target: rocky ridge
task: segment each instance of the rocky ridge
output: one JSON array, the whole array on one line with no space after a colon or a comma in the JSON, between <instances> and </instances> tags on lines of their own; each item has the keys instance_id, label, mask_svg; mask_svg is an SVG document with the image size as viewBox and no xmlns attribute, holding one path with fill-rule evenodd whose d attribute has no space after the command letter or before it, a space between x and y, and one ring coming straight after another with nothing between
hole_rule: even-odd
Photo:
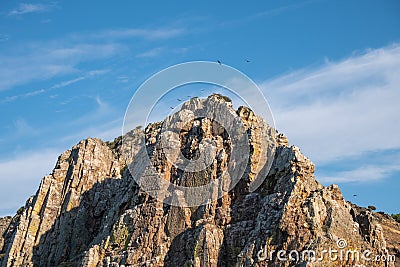
<instances>
[{"instance_id":1,"label":"rocky ridge","mask_svg":"<svg viewBox=\"0 0 400 267\"><path fill-rule=\"evenodd\" d=\"M294 146L290 146L286 137L282 133L275 137L276 151L272 166L263 183L255 192L249 192L249 185L260 171L255 164L260 152L259 141L260 131L268 131L271 136L275 132L248 108L240 107L236 112L244 122L249 137L251 152L247 169L241 180L233 190L218 200L198 207L185 208L167 205L156 200L140 189L130 173L123 158L122 138L117 138L112 143L90 138L82 141L60 156L52 173L43 179L35 196L31 197L15 217L0 220L0 255L0 266L234 266L394 266L398 262L366 261L349 258L330 260L327 256L320 261L313 261L309 258L300 258L296 261L280 260L276 251L315 251L318 257L327 249L338 249L339 240L348 243L344 249L362 251L369 250L373 256L393 254L399 257L400 225L389 217L356 206L346 201L335 184L324 188L314 177L314 164ZM210 181L226 168L230 155L231 140L219 126L209 119L201 118L193 121L181 135L181 152L189 159L197 158L199 152L198 145L205 137L217 143L216 156L212 165L199 174L184 173L167 163L159 146L161 123L150 124L145 129L147 152L164 178L176 184L194 186ZM136 153L132 157L140 158L139 147L141 140L134 130L130 134L130 149ZM214 95L207 100L232 109L230 100ZM186 105L200 105L196 98L189 101Z\"/></svg>"}]
</instances>

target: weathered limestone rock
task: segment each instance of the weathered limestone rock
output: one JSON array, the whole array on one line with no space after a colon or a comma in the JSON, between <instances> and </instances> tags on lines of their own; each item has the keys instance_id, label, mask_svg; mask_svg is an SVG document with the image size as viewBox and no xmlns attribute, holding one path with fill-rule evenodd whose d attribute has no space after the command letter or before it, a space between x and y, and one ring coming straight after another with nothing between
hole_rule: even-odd
<instances>
[{"instance_id":1,"label":"weathered limestone rock","mask_svg":"<svg viewBox=\"0 0 400 267\"><path fill-rule=\"evenodd\" d=\"M118 157L105 143L98 139L87 139L65 152L60 156L52 174L44 177L35 196L28 201L23 210L11 244L7 249L7 253L3 261L3 266L31 266L39 264L41 266L55 266L70 257L74 257L87 247L97 229L97 218L101 218L104 212L105 204L109 199L107 188L107 178L119 179L121 167Z\"/></svg>"},{"instance_id":2,"label":"weathered limestone rock","mask_svg":"<svg viewBox=\"0 0 400 267\"><path fill-rule=\"evenodd\" d=\"M122 158L123 149L121 137L109 144L97 139L86 139L61 155L52 174L43 178L40 188L34 197L28 200L20 214L5 223L7 227L2 259L0 266L164 266L356 266L396 266L392 263L349 258L331 260L327 257L320 261L309 261L299 257L298 261L280 260L277 254L279 250L304 252L313 249L320 257L324 250L338 249L338 241L344 241L348 244L342 249L369 250L373 256L392 254L400 258L400 226L389 217L363 209L345 201L337 185L325 187L314 179L314 164L300 152L299 148L290 145L283 133L276 136L274 146L276 150L269 173L263 174L263 166L259 166L260 155L268 158L267 149L261 146L262 131L267 131L270 138L276 132L248 108L240 107L236 112L245 125L251 147L246 172L234 189L216 201L212 201L202 206L186 208L167 205L156 200L140 189L128 170ZM183 128L179 136L181 152L188 159L198 158L200 150L199 145L204 138L215 143L216 148L212 164L203 171L196 173L184 172L176 168L165 159L160 141L161 123L150 124L144 129L147 152L153 160L153 165L164 179L178 185L197 186L209 182L226 169L231 153L232 140L218 123L206 118L197 118ZM141 169L141 160L139 128L128 134L130 157L135 161L134 169ZM266 179L256 191L251 191L250 184L260 175L265 175ZM209 98L217 104L225 104L232 108L230 100L215 94ZM195 98L184 105L201 108L203 102Z\"/></svg>"}]
</instances>

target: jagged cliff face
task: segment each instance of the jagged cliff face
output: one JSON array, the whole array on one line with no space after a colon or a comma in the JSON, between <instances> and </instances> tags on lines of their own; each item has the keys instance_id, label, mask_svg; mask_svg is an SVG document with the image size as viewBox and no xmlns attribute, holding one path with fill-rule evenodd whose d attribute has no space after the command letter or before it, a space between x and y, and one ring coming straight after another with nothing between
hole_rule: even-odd
<instances>
[{"instance_id":1,"label":"jagged cliff face","mask_svg":"<svg viewBox=\"0 0 400 267\"><path fill-rule=\"evenodd\" d=\"M3 217L5 218L0 218L0 252L1 252L4 246L4 240L3 233L5 233L12 220L12 218L10 217ZM5 254L0 254L0 262L4 255Z\"/></svg>"},{"instance_id":2,"label":"jagged cliff face","mask_svg":"<svg viewBox=\"0 0 400 267\"><path fill-rule=\"evenodd\" d=\"M326 256L323 261L306 263L303 259L293 262L280 260L274 252L270 258L268 252L281 250L292 251L314 250L317 254L329 249L338 249L338 241L345 240L349 249L370 250L372 255L399 253L399 225L389 218L355 206L345 201L338 187L334 185L325 188L314 179L314 164L303 155L297 147L289 145L286 137L281 134L276 137L276 151L271 169L263 183L255 192L249 193L249 185L259 171L254 154L259 143L257 129L268 127L247 108L240 108L237 113L246 125L251 147L247 170L241 180L232 191L217 200L198 207L176 207L159 202L140 189L127 168L122 156L123 149L121 137L110 143L105 143L98 139L86 139L61 155L51 175L44 177L36 195L28 200L24 208L12 220L0 221L0 231L5 238L0 240L0 249L4 255L0 266L294 266L350 266L360 262L368 266L394 266L394 263L376 262L364 262L351 259L337 259L333 261ZM200 175L181 172L168 164L163 157L159 145L160 123L152 124L146 128L146 143L150 155L165 179L177 184L192 186L206 182L225 169L230 156L230 139L220 127L208 119L204 118L195 121L181 136L181 151L188 159L198 157L198 145L203 137L218 140L218 153L214 163ZM131 135L131 149L137 149L141 141L133 131ZM222 98L216 98L212 101L227 101Z\"/></svg>"}]
</instances>

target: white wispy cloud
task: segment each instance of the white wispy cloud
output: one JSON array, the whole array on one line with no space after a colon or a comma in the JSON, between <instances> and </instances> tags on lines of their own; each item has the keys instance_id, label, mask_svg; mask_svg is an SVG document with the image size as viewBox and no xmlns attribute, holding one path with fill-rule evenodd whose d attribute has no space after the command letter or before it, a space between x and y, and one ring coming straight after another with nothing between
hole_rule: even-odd
<instances>
[{"instance_id":1,"label":"white wispy cloud","mask_svg":"<svg viewBox=\"0 0 400 267\"><path fill-rule=\"evenodd\" d=\"M103 60L115 56L129 53L131 48L126 43L126 39L133 38L137 38L147 42L157 39L166 39L175 37L181 35L186 31L182 28L159 28L153 29L129 28L127 29L118 29L104 30L95 32L71 34L60 39L43 42L27 42L14 46L8 51L4 50L0 51L0 87L0 91L31 82L49 79L56 76L60 76L79 72L80 70L78 65L83 62ZM156 55L162 50L158 48L153 50L142 53L139 57L150 57Z\"/></svg>"},{"instance_id":2,"label":"white wispy cloud","mask_svg":"<svg viewBox=\"0 0 400 267\"><path fill-rule=\"evenodd\" d=\"M53 20L49 19L44 19L40 21L40 23L45 24L49 23Z\"/></svg>"},{"instance_id":3,"label":"white wispy cloud","mask_svg":"<svg viewBox=\"0 0 400 267\"><path fill-rule=\"evenodd\" d=\"M220 25L224 27L228 26L232 27L250 22L251 21L257 20L268 17L272 17L277 16L292 10L298 9L313 3L317 1L315 0L312 0L308 1L297 1L292 4L284 5L269 9L264 10L249 16L241 17L230 20L225 20L220 23Z\"/></svg>"},{"instance_id":4,"label":"white wispy cloud","mask_svg":"<svg viewBox=\"0 0 400 267\"><path fill-rule=\"evenodd\" d=\"M124 28L122 29L115 29L105 30L97 32L87 35L87 37L105 39L103 38L112 39L134 38L157 39L167 39L171 38L176 37L185 33L185 28L160 28L156 29L146 28Z\"/></svg>"},{"instance_id":5,"label":"white wispy cloud","mask_svg":"<svg viewBox=\"0 0 400 267\"><path fill-rule=\"evenodd\" d=\"M25 84L33 81L49 79L53 77L80 72L78 65L79 63L108 58L124 51L124 48L118 44L90 44L86 43L74 44L70 43L64 44L57 43L41 43L29 44L18 47L11 53L4 51L0 52L0 79L0 91L8 89L15 86Z\"/></svg>"},{"instance_id":6,"label":"white wispy cloud","mask_svg":"<svg viewBox=\"0 0 400 267\"><path fill-rule=\"evenodd\" d=\"M122 75L117 77L117 82L124 83L128 83L129 81L129 77L125 75Z\"/></svg>"},{"instance_id":7,"label":"white wispy cloud","mask_svg":"<svg viewBox=\"0 0 400 267\"><path fill-rule=\"evenodd\" d=\"M97 70L92 70L88 72L86 76L89 77L93 77L98 75L102 75L107 73L111 70L107 69L99 69Z\"/></svg>"},{"instance_id":8,"label":"white wispy cloud","mask_svg":"<svg viewBox=\"0 0 400 267\"><path fill-rule=\"evenodd\" d=\"M319 180L324 183L337 183L360 182L371 182L383 179L395 172L400 171L400 166L397 164L387 164L385 165L370 165L359 167L355 169L347 171L342 171L330 176L323 176L319 177Z\"/></svg>"},{"instance_id":9,"label":"white wispy cloud","mask_svg":"<svg viewBox=\"0 0 400 267\"><path fill-rule=\"evenodd\" d=\"M65 87L72 84L76 83L85 79L85 78L86 77L82 76L80 77L79 77L69 80L58 83L51 87L50 89L55 89Z\"/></svg>"},{"instance_id":10,"label":"white wispy cloud","mask_svg":"<svg viewBox=\"0 0 400 267\"><path fill-rule=\"evenodd\" d=\"M271 105L277 128L288 136L292 143L297 145L318 164L325 164L336 160L359 155L368 152L400 148L400 139L397 135L400 131L400 107L398 103L400 99L400 44L395 44L379 49L371 49L338 62L328 62L319 68L303 69L263 83L262 88Z\"/></svg>"},{"instance_id":11,"label":"white wispy cloud","mask_svg":"<svg viewBox=\"0 0 400 267\"><path fill-rule=\"evenodd\" d=\"M9 35L5 34L0 34L0 42L5 42L9 40Z\"/></svg>"},{"instance_id":12,"label":"white wispy cloud","mask_svg":"<svg viewBox=\"0 0 400 267\"><path fill-rule=\"evenodd\" d=\"M89 71L83 75L75 78L63 81L60 82L53 85L48 88L45 88L32 91L22 94L15 95L4 98L6 99L0 100L0 103L11 102L16 100L22 98L30 97L46 93L53 90L63 88L76 83L80 81L100 75L102 75L109 72L109 70L91 70L93 71Z\"/></svg>"},{"instance_id":13,"label":"white wispy cloud","mask_svg":"<svg viewBox=\"0 0 400 267\"><path fill-rule=\"evenodd\" d=\"M17 118L19 119L14 120L13 124L14 124L15 131L14 132L14 136L19 136L19 137L27 135L33 135L37 133L37 132L38 131L28 124L26 120L22 118Z\"/></svg>"},{"instance_id":14,"label":"white wispy cloud","mask_svg":"<svg viewBox=\"0 0 400 267\"><path fill-rule=\"evenodd\" d=\"M158 47L158 48L151 49L142 53L140 53L135 57L142 58L149 58L158 56L162 51L162 48Z\"/></svg>"},{"instance_id":15,"label":"white wispy cloud","mask_svg":"<svg viewBox=\"0 0 400 267\"><path fill-rule=\"evenodd\" d=\"M292 4L286 5L271 9L260 12L252 16L253 19L265 17L276 16L281 14L287 11L299 8L315 2L317 2L312 0L313 1L309 1L295 2L295 4Z\"/></svg>"},{"instance_id":16,"label":"white wispy cloud","mask_svg":"<svg viewBox=\"0 0 400 267\"><path fill-rule=\"evenodd\" d=\"M36 13L49 11L55 7L55 5L38 4L28 3L20 3L15 9L11 10L8 14L10 16L21 15L31 13Z\"/></svg>"},{"instance_id":17,"label":"white wispy cloud","mask_svg":"<svg viewBox=\"0 0 400 267\"><path fill-rule=\"evenodd\" d=\"M99 113L108 113L110 109L110 105L104 101L98 96L97 96L94 98L98 106L98 109Z\"/></svg>"}]
</instances>

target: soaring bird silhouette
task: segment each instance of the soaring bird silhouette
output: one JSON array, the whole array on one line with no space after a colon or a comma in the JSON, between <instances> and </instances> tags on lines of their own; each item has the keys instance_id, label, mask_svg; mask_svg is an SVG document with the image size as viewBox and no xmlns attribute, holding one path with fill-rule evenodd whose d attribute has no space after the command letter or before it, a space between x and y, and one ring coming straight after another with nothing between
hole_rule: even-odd
<instances>
[{"instance_id":1,"label":"soaring bird silhouette","mask_svg":"<svg viewBox=\"0 0 400 267\"><path fill-rule=\"evenodd\" d=\"M182 100L178 98L177 100L179 101L183 101Z\"/></svg>"},{"instance_id":2,"label":"soaring bird silhouette","mask_svg":"<svg viewBox=\"0 0 400 267\"><path fill-rule=\"evenodd\" d=\"M170 107L170 109L174 109L174 107Z\"/></svg>"},{"instance_id":3,"label":"soaring bird silhouette","mask_svg":"<svg viewBox=\"0 0 400 267\"><path fill-rule=\"evenodd\" d=\"M353 197L357 197L357 194L354 194Z\"/></svg>"},{"instance_id":4,"label":"soaring bird silhouette","mask_svg":"<svg viewBox=\"0 0 400 267\"><path fill-rule=\"evenodd\" d=\"M221 61L219 60L217 60L217 63L221 65Z\"/></svg>"},{"instance_id":5,"label":"soaring bird silhouette","mask_svg":"<svg viewBox=\"0 0 400 267\"><path fill-rule=\"evenodd\" d=\"M246 62L249 63L251 61L247 59L246 58Z\"/></svg>"}]
</instances>

